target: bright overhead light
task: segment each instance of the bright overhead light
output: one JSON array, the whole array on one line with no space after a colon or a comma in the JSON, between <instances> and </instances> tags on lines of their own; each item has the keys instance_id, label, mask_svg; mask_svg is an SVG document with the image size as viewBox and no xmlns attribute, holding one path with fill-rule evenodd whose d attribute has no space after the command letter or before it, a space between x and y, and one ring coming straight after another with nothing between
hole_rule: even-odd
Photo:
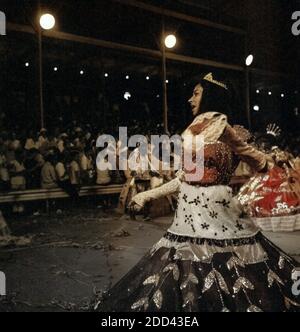
<instances>
[{"instance_id":1,"label":"bright overhead light","mask_svg":"<svg viewBox=\"0 0 300 332\"><path fill-rule=\"evenodd\" d=\"M282 93L281 96L283 98L286 96Z\"/></svg>"},{"instance_id":2,"label":"bright overhead light","mask_svg":"<svg viewBox=\"0 0 300 332\"><path fill-rule=\"evenodd\" d=\"M146 80L150 80L150 77L148 76L146 76Z\"/></svg>"},{"instance_id":3,"label":"bright overhead light","mask_svg":"<svg viewBox=\"0 0 300 332\"><path fill-rule=\"evenodd\" d=\"M271 90L270 92L269 90L268 95L271 96L272 94Z\"/></svg>"},{"instance_id":4,"label":"bright overhead light","mask_svg":"<svg viewBox=\"0 0 300 332\"><path fill-rule=\"evenodd\" d=\"M254 60L254 56L251 54L247 56L246 61L246 66L251 66L251 64L252 64Z\"/></svg>"},{"instance_id":5,"label":"bright overhead light","mask_svg":"<svg viewBox=\"0 0 300 332\"><path fill-rule=\"evenodd\" d=\"M106 73L103 75L107 78L109 76L108 73Z\"/></svg>"},{"instance_id":6,"label":"bright overhead light","mask_svg":"<svg viewBox=\"0 0 300 332\"><path fill-rule=\"evenodd\" d=\"M124 98L125 100L129 100L131 97L131 93L129 92L125 92L124 94Z\"/></svg>"},{"instance_id":7,"label":"bright overhead light","mask_svg":"<svg viewBox=\"0 0 300 332\"><path fill-rule=\"evenodd\" d=\"M80 72L80 75L83 75L84 73L84 71L82 69Z\"/></svg>"},{"instance_id":8,"label":"bright overhead light","mask_svg":"<svg viewBox=\"0 0 300 332\"><path fill-rule=\"evenodd\" d=\"M175 46L177 42L176 36L172 34L170 35L168 35L165 39L165 46L170 49L174 47L175 47Z\"/></svg>"},{"instance_id":9,"label":"bright overhead light","mask_svg":"<svg viewBox=\"0 0 300 332\"><path fill-rule=\"evenodd\" d=\"M49 14L43 14L40 18L40 25L43 29L48 30L52 29L55 25L55 19L53 15Z\"/></svg>"},{"instance_id":10,"label":"bright overhead light","mask_svg":"<svg viewBox=\"0 0 300 332\"><path fill-rule=\"evenodd\" d=\"M254 111L259 111L260 109L261 108L257 105L256 104L253 108Z\"/></svg>"},{"instance_id":11,"label":"bright overhead light","mask_svg":"<svg viewBox=\"0 0 300 332\"><path fill-rule=\"evenodd\" d=\"M126 80L129 80L130 78L128 74L126 77Z\"/></svg>"},{"instance_id":12,"label":"bright overhead light","mask_svg":"<svg viewBox=\"0 0 300 332\"><path fill-rule=\"evenodd\" d=\"M25 64L25 67L29 67L29 63L27 61Z\"/></svg>"},{"instance_id":13,"label":"bright overhead light","mask_svg":"<svg viewBox=\"0 0 300 332\"><path fill-rule=\"evenodd\" d=\"M166 80L167 85L169 82L169 80Z\"/></svg>"},{"instance_id":14,"label":"bright overhead light","mask_svg":"<svg viewBox=\"0 0 300 332\"><path fill-rule=\"evenodd\" d=\"M259 94L260 92L261 91L257 89L256 92L256 94Z\"/></svg>"},{"instance_id":15,"label":"bright overhead light","mask_svg":"<svg viewBox=\"0 0 300 332\"><path fill-rule=\"evenodd\" d=\"M55 72L59 70L57 69L59 68L55 67L53 69Z\"/></svg>"}]
</instances>

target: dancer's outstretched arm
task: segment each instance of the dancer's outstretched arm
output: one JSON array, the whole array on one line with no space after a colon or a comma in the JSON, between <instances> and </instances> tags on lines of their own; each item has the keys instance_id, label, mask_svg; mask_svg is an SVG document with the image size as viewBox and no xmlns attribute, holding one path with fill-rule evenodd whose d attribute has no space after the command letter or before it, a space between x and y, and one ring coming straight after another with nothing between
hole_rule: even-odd
<instances>
[{"instance_id":1,"label":"dancer's outstretched arm","mask_svg":"<svg viewBox=\"0 0 300 332\"><path fill-rule=\"evenodd\" d=\"M176 193L179 189L181 184L181 174L178 174L176 178L165 184L157 188L147 191L140 193L133 197L129 205L129 207L133 209L135 211L139 211L144 207L147 202L158 199L162 197Z\"/></svg>"}]
</instances>

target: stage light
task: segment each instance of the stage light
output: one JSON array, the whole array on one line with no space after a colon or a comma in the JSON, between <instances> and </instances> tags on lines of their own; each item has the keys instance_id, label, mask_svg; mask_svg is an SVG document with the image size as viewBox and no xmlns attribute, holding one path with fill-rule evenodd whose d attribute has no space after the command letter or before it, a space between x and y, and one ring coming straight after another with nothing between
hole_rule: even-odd
<instances>
[{"instance_id":1,"label":"stage light","mask_svg":"<svg viewBox=\"0 0 300 332\"><path fill-rule=\"evenodd\" d=\"M256 92L256 94L260 94L260 90L257 89Z\"/></svg>"},{"instance_id":2,"label":"stage light","mask_svg":"<svg viewBox=\"0 0 300 332\"><path fill-rule=\"evenodd\" d=\"M128 74L126 77L126 80L129 80L130 78Z\"/></svg>"},{"instance_id":3,"label":"stage light","mask_svg":"<svg viewBox=\"0 0 300 332\"><path fill-rule=\"evenodd\" d=\"M270 92L269 90L268 95L271 96L272 94L271 90Z\"/></svg>"},{"instance_id":4,"label":"stage light","mask_svg":"<svg viewBox=\"0 0 300 332\"><path fill-rule=\"evenodd\" d=\"M125 100L129 100L131 97L131 93L129 92L125 92L124 94L124 98Z\"/></svg>"},{"instance_id":5,"label":"stage light","mask_svg":"<svg viewBox=\"0 0 300 332\"><path fill-rule=\"evenodd\" d=\"M167 85L169 82L169 80L166 80Z\"/></svg>"},{"instance_id":6,"label":"stage light","mask_svg":"<svg viewBox=\"0 0 300 332\"><path fill-rule=\"evenodd\" d=\"M56 72L59 70L57 69L59 68L55 67L52 69Z\"/></svg>"},{"instance_id":7,"label":"stage light","mask_svg":"<svg viewBox=\"0 0 300 332\"><path fill-rule=\"evenodd\" d=\"M286 96L282 93L281 96L283 98Z\"/></svg>"},{"instance_id":8,"label":"stage light","mask_svg":"<svg viewBox=\"0 0 300 332\"><path fill-rule=\"evenodd\" d=\"M29 67L29 63L27 61L25 64L25 67Z\"/></svg>"},{"instance_id":9,"label":"stage light","mask_svg":"<svg viewBox=\"0 0 300 332\"><path fill-rule=\"evenodd\" d=\"M254 57L251 53L246 59L246 66L251 66L251 64L252 64L254 60Z\"/></svg>"},{"instance_id":10,"label":"stage light","mask_svg":"<svg viewBox=\"0 0 300 332\"><path fill-rule=\"evenodd\" d=\"M176 35L171 35L173 34L169 35L165 38L165 46L170 49L176 46L177 40L175 36Z\"/></svg>"},{"instance_id":11,"label":"stage light","mask_svg":"<svg viewBox=\"0 0 300 332\"><path fill-rule=\"evenodd\" d=\"M256 104L253 108L253 110L258 112L260 109L261 108L257 105Z\"/></svg>"},{"instance_id":12,"label":"stage light","mask_svg":"<svg viewBox=\"0 0 300 332\"><path fill-rule=\"evenodd\" d=\"M148 76L146 76L146 80L150 80L150 77Z\"/></svg>"},{"instance_id":13,"label":"stage light","mask_svg":"<svg viewBox=\"0 0 300 332\"><path fill-rule=\"evenodd\" d=\"M106 73L103 75L107 78L109 76L108 73Z\"/></svg>"},{"instance_id":14,"label":"stage light","mask_svg":"<svg viewBox=\"0 0 300 332\"><path fill-rule=\"evenodd\" d=\"M52 29L55 25L55 19L53 15L49 14L43 14L40 18L40 25L43 29L48 30Z\"/></svg>"},{"instance_id":15,"label":"stage light","mask_svg":"<svg viewBox=\"0 0 300 332\"><path fill-rule=\"evenodd\" d=\"M82 69L80 72L80 75L83 75L84 73L84 71Z\"/></svg>"}]
</instances>

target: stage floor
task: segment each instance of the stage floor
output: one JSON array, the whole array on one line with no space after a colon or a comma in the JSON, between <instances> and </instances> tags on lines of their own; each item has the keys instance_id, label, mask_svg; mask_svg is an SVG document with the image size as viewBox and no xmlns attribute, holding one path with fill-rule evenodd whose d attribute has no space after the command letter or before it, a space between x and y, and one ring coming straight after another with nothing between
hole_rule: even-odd
<instances>
[{"instance_id":1,"label":"stage floor","mask_svg":"<svg viewBox=\"0 0 300 332\"><path fill-rule=\"evenodd\" d=\"M15 235L29 235L34 236L31 245L25 248L19 247L0 250L0 270L6 274L7 284L8 303L0 303L0 310L31 311L73 311L86 310L89 303L98 294L107 289L121 278L130 268L134 266L155 242L159 240L172 221L172 216L168 217L157 218L151 221L143 221L141 217L134 221L126 216L118 216L113 210L105 211L88 206L84 206L68 210L58 215L54 212L49 216L45 215L24 217L8 221ZM300 232L294 233L265 233L275 244L300 261Z\"/></svg>"}]
</instances>

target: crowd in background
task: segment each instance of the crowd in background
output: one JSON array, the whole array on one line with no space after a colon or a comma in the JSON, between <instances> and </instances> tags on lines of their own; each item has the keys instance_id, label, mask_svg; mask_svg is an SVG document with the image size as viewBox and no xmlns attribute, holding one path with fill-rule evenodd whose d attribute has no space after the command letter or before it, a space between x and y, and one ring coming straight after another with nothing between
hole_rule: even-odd
<instances>
[{"instance_id":1,"label":"crowd in background","mask_svg":"<svg viewBox=\"0 0 300 332\"><path fill-rule=\"evenodd\" d=\"M64 129L57 127L50 130L43 128L37 133L31 130L20 134L16 131L2 131L0 135L0 191L35 189L41 188L48 189L60 187L67 191L71 196L75 196L80 186L99 184L98 185L118 184L126 182L125 173L118 171L100 171L96 166L96 158L99 151L96 146L97 137L102 133L94 126L73 121L71 125ZM291 153L297 158L300 154L300 135L291 134L281 135L278 139L281 148ZM133 134L150 134L144 132L142 125L135 124L130 130L128 137ZM263 133L255 133L255 138L259 146L264 144ZM152 134L158 134L162 133L162 129L159 125ZM117 136L117 132L108 134L114 134Z\"/></svg>"}]
</instances>

